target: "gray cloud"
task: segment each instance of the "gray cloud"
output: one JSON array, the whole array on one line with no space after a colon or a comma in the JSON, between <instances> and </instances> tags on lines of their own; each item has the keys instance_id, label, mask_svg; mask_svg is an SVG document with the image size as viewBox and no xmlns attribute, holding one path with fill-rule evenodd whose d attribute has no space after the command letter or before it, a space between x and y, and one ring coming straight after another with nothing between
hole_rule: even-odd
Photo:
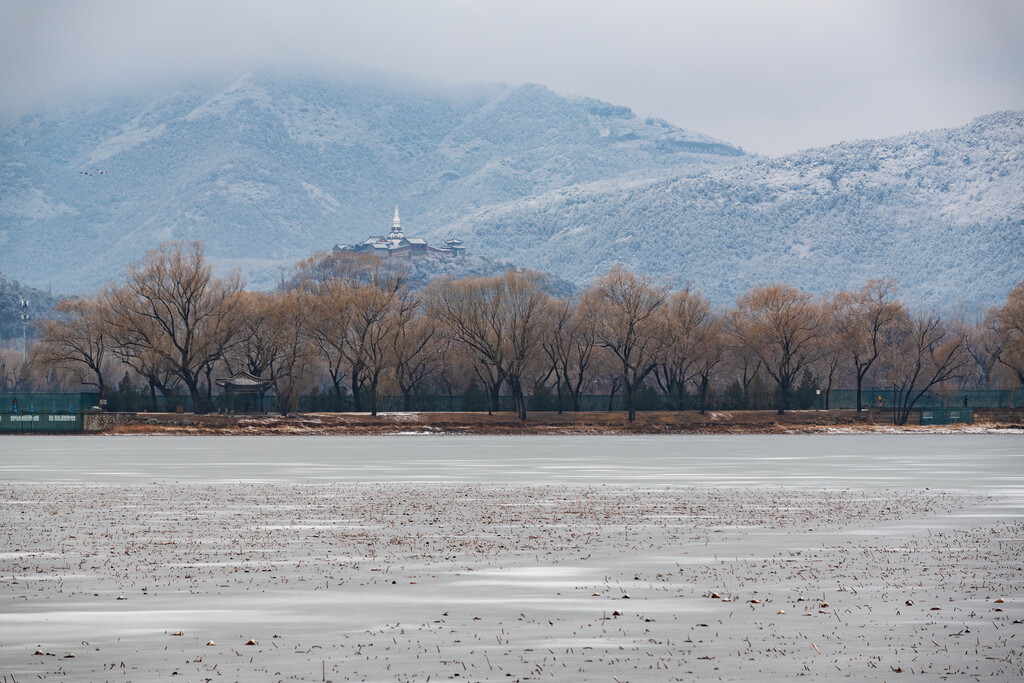
<instances>
[{"instance_id":1,"label":"gray cloud","mask_svg":"<svg viewBox=\"0 0 1024 683\"><path fill-rule=\"evenodd\" d=\"M163 79L268 66L338 70L354 64L446 82L484 81L539 82L561 92L603 98L764 153L776 153L833 142L964 123L973 116L1004 108L1024 108L1024 45L1024 2L931 0L767 3L751 0L728 2L536 0L339 3L335 2L45 2L0 0L0 118L8 120L47 99L77 92L111 91Z\"/></svg>"}]
</instances>

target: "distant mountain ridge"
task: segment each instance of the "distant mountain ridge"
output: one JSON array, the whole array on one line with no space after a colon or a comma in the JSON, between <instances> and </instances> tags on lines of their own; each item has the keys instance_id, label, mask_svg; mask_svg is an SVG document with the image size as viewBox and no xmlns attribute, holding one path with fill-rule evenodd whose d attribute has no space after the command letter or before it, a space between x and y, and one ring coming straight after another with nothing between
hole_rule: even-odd
<instances>
[{"instance_id":1,"label":"distant mountain ridge","mask_svg":"<svg viewBox=\"0 0 1024 683\"><path fill-rule=\"evenodd\" d=\"M119 274L125 263L167 239L203 239L220 265L240 265L259 279L276 282L279 267L336 242L357 241L384 229L397 202L415 231L438 226L485 206L594 180L697 172L744 158L742 149L655 119L640 120L627 108L585 98L564 98L541 86L484 85L446 88L254 73L226 82L199 82L167 91L78 104L28 115L0 135L0 268L29 283L50 281L63 292L87 290Z\"/></svg>"},{"instance_id":2,"label":"distant mountain ridge","mask_svg":"<svg viewBox=\"0 0 1024 683\"><path fill-rule=\"evenodd\" d=\"M484 208L442 228L487 246L479 250L556 273L571 280L586 281L603 273L612 263L622 263L661 280L681 285L691 281L717 303L729 304L754 283L782 281L819 293L858 286L871 277L896 277L907 302L945 309L959 302L987 306L1002 300L1015 283L1024 279L1024 112L1014 111L983 116L960 128L914 133L886 139L851 142L712 170L696 176L660 178L618 186L604 182L559 189L541 195Z\"/></svg>"},{"instance_id":3,"label":"distant mountain ridge","mask_svg":"<svg viewBox=\"0 0 1024 683\"><path fill-rule=\"evenodd\" d=\"M48 109L25 117L0 134L0 270L32 286L51 282L58 292L82 292L121 276L125 264L162 240L202 239L220 271L239 266L254 286L273 287L292 263L312 252L386 233L395 203L400 205L407 233L434 241L462 237L471 253L546 271L582 285L617 262L664 282L700 286L715 303L727 304L756 282L783 280L817 293L858 286L871 277L897 277L908 303L942 308L959 301L988 305L1002 299L1021 274L1024 255L1024 112L1003 112L980 118L962 127L847 143L771 158L752 157L733 145L652 118L640 119L628 108L587 98L563 97L539 85L436 86L412 82L259 73Z\"/></svg>"}]
</instances>

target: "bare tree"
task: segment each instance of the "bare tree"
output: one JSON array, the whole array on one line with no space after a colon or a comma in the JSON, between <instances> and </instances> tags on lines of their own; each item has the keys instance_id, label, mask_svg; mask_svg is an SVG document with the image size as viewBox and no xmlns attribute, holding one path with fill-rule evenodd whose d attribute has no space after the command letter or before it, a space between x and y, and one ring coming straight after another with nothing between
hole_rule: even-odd
<instances>
[{"instance_id":1,"label":"bare tree","mask_svg":"<svg viewBox=\"0 0 1024 683\"><path fill-rule=\"evenodd\" d=\"M282 299L275 293L253 291L240 293L237 304L240 320L238 326L237 341L224 359L229 373L243 370L257 377L261 377L268 372L278 352L279 347L275 338L273 317L276 307L280 305Z\"/></svg>"},{"instance_id":2,"label":"bare tree","mask_svg":"<svg viewBox=\"0 0 1024 683\"><path fill-rule=\"evenodd\" d=\"M312 353L312 348L308 338L309 320L313 312L311 296L300 289L273 293L270 297L268 314L265 319L270 332L269 346L273 349L267 355L270 371L275 393L277 411L284 415L297 410L300 390L307 379Z\"/></svg>"},{"instance_id":3,"label":"bare tree","mask_svg":"<svg viewBox=\"0 0 1024 683\"><path fill-rule=\"evenodd\" d=\"M9 392L29 391L36 378L35 365L27 359L21 350L5 349L0 349L0 387L0 391Z\"/></svg>"},{"instance_id":4,"label":"bare tree","mask_svg":"<svg viewBox=\"0 0 1024 683\"><path fill-rule=\"evenodd\" d=\"M667 298L665 289L652 286L649 281L617 266L595 282L592 291L599 309L596 331L597 342L612 353L618 361L622 386L624 390L629 422L635 421L635 401L637 392L645 379L657 366L667 345L664 320L659 313Z\"/></svg>"},{"instance_id":5,"label":"bare tree","mask_svg":"<svg viewBox=\"0 0 1024 683\"><path fill-rule=\"evenodd\" d=\"M697 324L691 333L693 338L693 381L695 385L699 412L704 415L708 407L708 396L712 381L726 360L727 348L725 337L727 320L724 316L711 313Z\"/></svg>"},{"instance_id":6,"label":"bare tree","mask_svg":"<svg viewBox=\"0 0 1024 683\"><path fill-rule=\"evenodd\" d=\"M376 416L378 409L378 389L385 372L394 367L396 360L394 353L396 345L395 338L418 306L418 302L402 281L355 287L352 291L352 311L346 348L351 368L357 368L364 377L369 394L369 411Z\"/></svg>"},{"instance_id":7,"label":"bare tree","mask_svg":"<svg viewBox=\"0 0 1024 683\"><path fill-rule=\"evenodd\" d=\"M343 252L318 252L298 262L293 267L291 277L282 284L281 289L301 289L315 296L321 296L327 289L340 282L352 286L373 284L387 277L391 272L404 272L404 267L390 259L382 260L376 254Z\"/></svg>"},{"instance_id":8,"label":"bare tree","mask_svg":"<svg viewBox=\"0 0 1024 683\"><path fill-rule=\"evenodd\" d=\"M398 326L393 337L394 372L396 385L403 396L404 410L408 411L412 410L412 397L418 386L436 370L447 342L438 333L432 320L423 315L410 315L408 319Z\"/></svg>"},{"instance_id":9,"label":"bare tree","mask_svg":"<svg viewBox=\"0 0 1024 683\"><path fill-rule=\"evenodd\" d=\"M862 410L862 390L864 379L882 352L887 333L896 324L903 312L903 305L896 299L897 287L895 280L873 279L857 292L842 292L836 296L832 314L832 324L838 337L838 343L854 366L857 392L856 403L858 413Z\"/></svg>"},{"instance_id":10,"label":"bare tree","mask_svg":"<svg viewBox=\"0 0 1024 683\"><path fill-rule=\"evenodd\" d=\"M243 284L237 275L224 279L214 278L200 242L164 244L148 252L142 261L129 266L126 285L117 296L110 298L113 320L122 327L119 336L125 343L135 346L135 354L150 352L158 356L178 375L189 391L195 412L201 413L209 409L200 390L200 379L235 341L240 319L236 303Z\"/></svg>"},{"instance_id":11,"label":"bare tree","mask_svg":"<svg viewBox=\"0 0 1024 683\"><path fill-rule=\"evenodd\" d=\"M543 276L538 273L530 272L508 271L500 282L502 304L500 311L504 318L501 326L506 330L505 343L508 348L506 355L508 363L506 370L506 381L516 401L517 412L521 420L527 420L527 407L524 389L524 378L536 364L540 351L541 342L548 329L549 298L542 288Z\"/></svg>"},{"instance_id":12,"label":"bare tree","mask_svg":"<svg viewBox=\"0 0 1024 683\"><path fill-rule=\"evenodd\" d=\"M13 350L0 348L0 393L6 393L10 391L16 391L18 372L22 363L23 355L20 351L16 352Z\"/></svg>"},{"instance_id":13,"label":"bare tree","mask_svg":"<svg viewBox=\"0 0 1024 683\"><path fill-rule=\"evenodd\" d=\"M1000 364L1016 376L1018 384L1024 385L1024 282L1020 282L1012 289L1003 305L992 309L986 319L991 335L990 348Z\"/></svg>"},{"instance_id":14,"label":"bare tree","mask_svg":"<svg viewBox=\"0 0 1024 683\"><path fill-rule=\"evenodd\" d=\"M512 271L500 277L436 281L429 292L429 314L441 323L454 342L464 345L472 350L478 374L487 387L491 402L491 411L497 410L501 386L507 384L516 404L516 411L520 419L526 419L526 407L523 378L533 357L539 350L544 331L547 295L543 291L537 274Z\"/></svg>"},{"instance_id":15,"label":"bare tree","mask_svg":"<svg viewBox=\"0 0 1024 683\"><path fill-rule=\"evenodd\" d=\"M40 323L40 342L33 348L34 361L45 367L58 367L73 372L79 383L97 388L100 399L106 398L106 382L104 374L110 364L109 345L110 341L109 330L105 320L101 295L68 299L58 303L54 310L60 317L56 320L47 320Z\"/></svg>"},{"instance_id":16,"label":"bare tree","mask_svg":"<svg viewBox=\"0 0 1024 683\"><path fill-rule=\"evenodd\" d=\"M317 356L326 368L331 381L336 401L336 408L340 411L343 406L343 388L349 372L347 368L347 353L348 333L354 308L351 304L352 300L352 288L344 281L336 280L317 290L313 298L314 311L309 321L309 337Z\"/></svg>"},{"instance_id":17,"label":"bare tree","mask_svg":"<svg viewBox=\"0 0 1024 683\"><path fill-rule=\"evenodd\" d=\"M819 331L820 320L819 309L810 296L793 287L781 284L756 286L739 298L732 334L760 360L766 372L775 380L777 387L777 413L782 415L787 407L790 390L802 371L815 359L816 341Z\"/></svg>"},{"instance_id":18,"label":"bare tree","mask_svg":"<svg viewBox=\"0 0 1024 683\"><path fill-rule=\"evenodd\" d=\"M678 410L685 409L686 385L694 378L697 349L701 334L706 331L706 324L712 316L710 304L700 292L686 288L669 296L663 311L665 316L665 327L664 332L667 336L663 360L654 371L655 379L670 402Z\"/></svg>"},{"instance_id":19,"label":"bare tree","mask_svg":"<svg viewBox=\"0 0 1024 683\"><path fill-rule=\"evenodd\" d=\"M405 265L393 259L382 259L372 254L329 254L319 253L296 264L287 288L300 289L313 295L317 312L311 322L310 338L330 374L340 410L342 394L343 376L347 375L356 412L363 410L363 399L368 397L370 412L376 413L379 387L385 371L393 364L393 335L397 324L393 308L405 306L415 308L415 302L408 293L408 274Z\"/></svg>"},{"instance_id":20,"label":"bare tree","mask_svg":"<svg viewBox=\"0 0 1024 683\"><path fill-rule=\"evenodd\" d=\"M549 323L548 333L542 342L542 347L556 374L559 413L563 410L563 390L569 393L572 411L579 411L581 407L581 396L596 376L596 365L597 347L595 306L592 295L574 302L568 299L551 299L548 316Z\"/></svg>"},{"instance_id":21,"label":"bare tree","mask_svg":"<svg viewBox=\"0 0 1024 683\"><path fill-rule=\"evenodd\" d=\"M912 316L902 315L888 333L885 355L886 376L895 389L896 417L897 424L905 424L918 401L929 391L945 382L960 378L968 369L972 361L966 347L966 339L960 331L947 325L936 313Z\"/></svg>"},{"instance_id":22,"label":"bare tree","mask_svg":"<svg viewBox=\"0 0 1024 683\"><path fill-rule=\"evenodd\" d=\"M489 413L499 410L499 395L507 374L506 346L504 342L504 331L501 326L500 300L489 278L465 278L460 280L442 279L434 282L428 292L428 314L441 324L454 343L471 350L474 370L484 385L489 396Z\"/></svg>"},{"instance_id":23,"label":"bare tree","mask_svg":"<svg viewBox=\"0 0 1024 683\"><path fill-rule=\"evenodd\" d=\"M165 358L151 350L143 350L136 356L124 357L118 354L121 359L147 381L150 397L150 406L153 411L158 411L157 392L165 399L165 407L167 398L176 394L180 384L179 378L168 365Z\"/></svg>"},{"instance_id":24,"label":"bare tree","mask_svg":"<svg viewBox=\"0 0 1024 683\"><path fill-rule=\"evenodd\" d=\"M993 376L999 363L999 356L1002 351L1003 338L994 326L995 320L987 318L975 324L963 323L958 324L961 333L965 338L967 351L970 355L973 362L971 372L964 378L966 382L977 388L988 389L993 386Z\"/></svg>"},{"instance_id":25,"label":"bare tree","mask_svg":"<svg viewBox=\"0 0 1024 683\"><path fill-rule=\"evenodd\" d=\"M841 363L846 359L847 351L844 342L843 314L839 313L839 308L846 305L843 297L831 298L825 298L821 303L821 332L816 341L817 347L815 368L819 377L824 377L825 382L824 399L824 409L829 410L831 406L831 393L835 385Z\"/></svg>"},{"instance_id":26,"label":"bare tree","mask_svg":"<svg viewBox=\"0 0 1024 683\"><path fill-rule=\"evenodd\" d=\"M733 379L730 385L738 388L738 395L734 397L734 403L732 407L751 408L753 399L752 392L755 382L755 378L760 378L761 361L755 353L743 344L729 332L735 328L738 316L735 310L725 311L722 317L724 335L723 342L725 346L724 373ZM730 387L726 387L726 393L730 392Z\"/></svg>"},{"instance_id":27,"label":"bare tree","mask_svg":"<svg viewBox=\"0 0 1024 683\"><path fill-rule=\"evenodd\" d=\"M171 396L180 379L169 361L169 354L156 349L153 345L144 343L147 338L157 343L162 339L162 334L154 321L140 317L131 318L122 313L130 308L121 298L131 299L132 295L125 287L106 289L102 302L107 331L111 341L111 349L119 360L148 381L151 410L158 411L157 391L166 399Z\"/></svg>"}]
</instances>

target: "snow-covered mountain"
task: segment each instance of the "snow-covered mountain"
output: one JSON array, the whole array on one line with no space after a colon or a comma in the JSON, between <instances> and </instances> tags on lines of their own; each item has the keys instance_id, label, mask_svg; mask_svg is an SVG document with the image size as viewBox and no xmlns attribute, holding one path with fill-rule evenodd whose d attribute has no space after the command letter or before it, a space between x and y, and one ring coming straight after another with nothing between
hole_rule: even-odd
<instances>
[{"instance_id":1,"label":"snow-covered mountain","mask_svg":"<svg viewBox=\"0 0 1024 683\"><path fill-rule=\"evenodd\" d=\"M387 232L395 203L400 206L406 234L438 240L460 236L472 252L543 270L582 284L618 262L663 281L700 286L715 302L728 303L755 282L783 280L819 293L859 285L872 276L897 276L908 302L939 307L1000 301L1024 270L1024 112L987 115L961 128L841 144L770 159L753 157L734 146L595 99L563 97L539 85L436 86L382 78L347 79L258 73L48 109L25 117L0 134L0 271L31 285L78 293L120 276L126 263L167 239L203 239L221 271L238 265L256 286L272 286L295 260L333 245Z\"/></svg>"},{"instance_id":2,"label":"snow-covered mountain","mask_svg":"<svg viewBox=\"0 0 1024 683\"><path fill-rule=\"evenodd\" d=\"M695 173L743 159L741 149L656 119L640 120L627 108L590 99L562 97L539 85L441 87L398 81L313 78L262 73L220 82L195 83L161 92L73 104L24 117L0 135L0 270L28 283L52 282L58 290L78 292L120 275L125 264L159 242L171 239L202 239L221 267L239 266L264 282L277 282L280 268L314 251L386 231L394 205L400 204L409 235L436 229L483 207L594 180Z\"/></svg>"},{"instance_id":3,"label":"snow-covered mountain","mask_svg":"<svg viewBox=\"0 0 1024 683\"><path fill-rule=\"evenodd\" d=\"M907 302L947 309L958 303L985 306L1001 301L1014 284L1024 279L1024 112L1004 112L982 117L961 128L910 134L887 139L852 142L722 168L691 177L671 177L625 184L594 183L560 189L482 209L443 227L483 246L482 251L583 282L600 274L617 261L665 281L698 286L716 302L729 303L756 282L784 281L819 293L860 286L871 277L896 277Z\"/></svg>"}]
</instances>

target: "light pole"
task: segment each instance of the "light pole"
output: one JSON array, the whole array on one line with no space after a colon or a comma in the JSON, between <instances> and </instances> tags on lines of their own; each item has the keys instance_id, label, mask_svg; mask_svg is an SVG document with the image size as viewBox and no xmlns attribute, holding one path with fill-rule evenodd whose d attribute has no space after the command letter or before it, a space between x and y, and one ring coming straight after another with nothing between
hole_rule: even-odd
<instances>
[{"instance_id":1,"label":"light pole","mask_svg":"<svg viewBox=\"0 0 1024 683\"><path fill-rule=\"evenodd\" d=\"M27 356L27 324L30 318L29 312L29 300L25 299L21 299L21 308L22 310L21 317L23 332L23 364L26 360Z\"/></svg>"}]
</instances>

